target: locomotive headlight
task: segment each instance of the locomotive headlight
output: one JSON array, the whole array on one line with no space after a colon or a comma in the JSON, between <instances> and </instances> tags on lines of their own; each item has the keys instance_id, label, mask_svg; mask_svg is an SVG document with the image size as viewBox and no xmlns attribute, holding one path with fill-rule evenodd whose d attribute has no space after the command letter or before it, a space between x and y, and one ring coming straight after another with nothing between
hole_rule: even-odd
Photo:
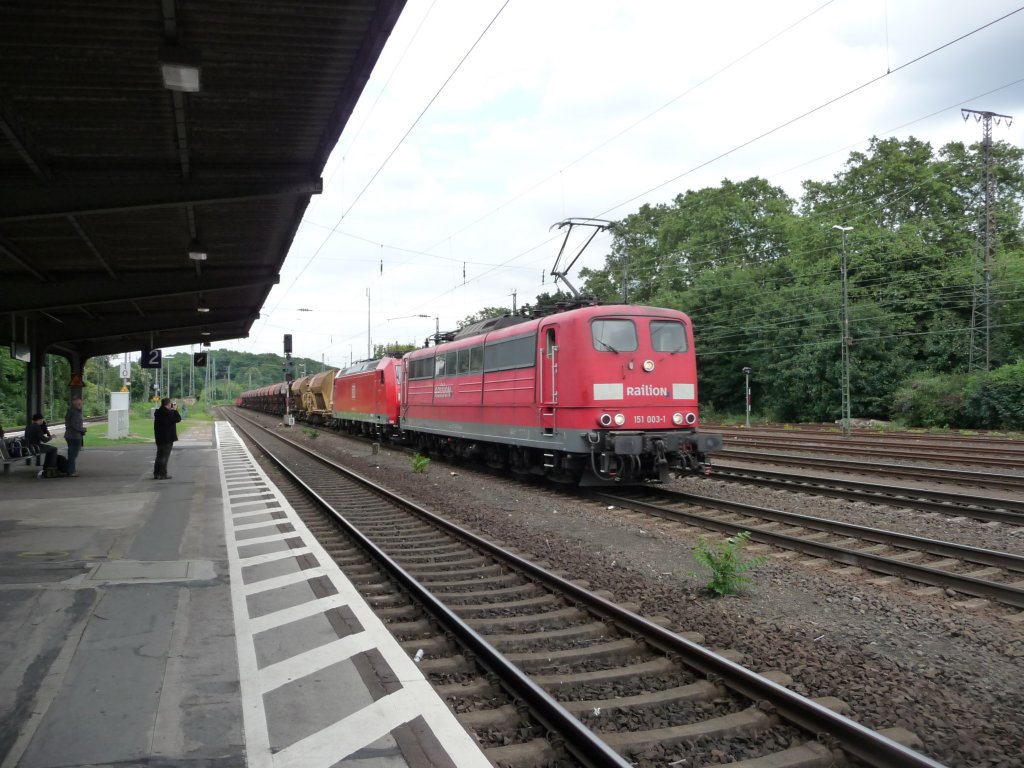
<instances>
[{"instance_id":1,"label":"locomotive headlight","mask_svg":"<svg viewBox=\"0 0 1024 768\"><path fill-rule=\"evenodd\" d=\"M692 425L696 422L697 418L696 414L691 412L686 414L685 420L688 425Z\"/></svg>"},{"instance_id":2,"label":"locomotive headlight","mask_svg":"<svg viewBox=\"0 0 1024 768\"><path fill-rule=\"evenodd\" d=\"M644 371L649 373L654 370L655 365L653 360L648 359L644 361L642 366Z\"/></svg>"},{"instance_id":3,"label":"locomotive headlight","mask_svg":"<svg viewBox=\"0 0 1024 768\"><path fill-rule=\"evenodd\" d=\"M614 423L618 426L623 426L626 421L625 415L621 413L617 413L614 417Z\"/></svg>"},{"instance_id":4,"label":"locomotive headlight","mask_svg":"<svg viewBox=\"0 0 1024 768\"><path fill-rule=\"evenodd\" d=\"M612 423L612 418L610 414L604 413L600 415L598 420L600 425L606 427L610 426Z\"/></svg>"},{"instance_id":5,"label":"locomotive headlight","mask_svg":"<svg viewBox=\"0 0 1024 768\"><path fill-rule=\"evenodd\" d=\"M677 412L672 415L672 420L675 425L682 425L684 420L683 413Z\"/></svg>"}]
</instances>

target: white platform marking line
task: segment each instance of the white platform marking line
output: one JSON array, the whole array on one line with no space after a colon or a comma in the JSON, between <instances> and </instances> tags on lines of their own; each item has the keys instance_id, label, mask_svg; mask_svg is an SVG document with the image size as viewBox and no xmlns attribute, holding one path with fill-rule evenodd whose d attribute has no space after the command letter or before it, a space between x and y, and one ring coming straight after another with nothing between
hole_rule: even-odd
<instances>
[{"instance_id":1,"label":"white platform marking line","mask_svg":"<svg viewBox=\"0 0 1024 768\"><path fill-rule=\"evenodd\" d=\"M281 507L271 500L263 500L256 502L248 502L241 504L232 504L232 515L237 516L254 512L267 512L281 509Z\"/></svg>"},{"instance_id":2,"label":"white platform marking line","mask_svg":"<svg viewBox=\"0 0 1024 768\"><path fill-rule=\"evenodd\" d=\"M273 768L274 762L270 749L270 742L263 697L258 686L259 672L254 642L249 625L248 607L244 596L241 591L243 585L242 566L233 530L225 481L223 462L220 467L226 546L229 564L229 578L236 642L245 745L248 768ZM224 437L238 440L233 430L226 424L217 423L215 432L226 431Z\"/></svg>"},{"instance_id":3,"label":"white platform marking line","mask_svg":"<svg viewBox=\"0 0 1024 768\"><path fill-rule=\"evenodd\" d=\"M300 583L325 575L323 567L311 568L313 569L302 570L265 579L246 583L243 590L245 596L251 596L275 589Z\"/></svg>"},{"instance_id":4,"label":"white platform marking line","mask_svg":"<svg viewBox=\"0 0 1024 768\"><path fill-rule=\"evenodd\" d=\"M403 690L399 690L377 701L339 721L293 744L274 755L274 768L327 768L347 756L387 735L393 729L419 716L419 702Z\"/></svg>"},{"instance_id":5,"label":"white platform marking line","mask_svg":"<svg viewBox=\"0 0 1024 768\"><path fill-rule=\"evenodd\" d=\"M266 521L251 523L235 524L235 533L246 531L268 527L282 525L291 525L291 522L285 518L276 518L270 521ZM294 529L291 533L297 533Z\"/></svg>"},{"instance_id":6,"label":"white platform marking line","mask_svg":"<svg viewBox=\"0 0 1024 768\"><path fill-rule=\"evenodd\" d=\"M374 648L373 640L364 632L337 639L266 667L260 669L260 684L264 695L292 681L300 679L341 661L345 661L354 655L365 652Z\"/></svg>"},{"instance_id":7,"label":"white platform marking line","mask_svg":"<svg viewBox=\"0 0 1024 768\"><path fill-rule=\"evenodd\" d=\"M232 515L233 520L237 521L246 518L269 514L276 511L280 511L280 508L270 508L266 509L253 510L244 512L234 513ZM286 519L282 518L274 518L281 522L286 522Z\"/></svg>"},{"instance_id":8,"label":"white platform marking line","mask_svg":"<svg viewBox=\"0 0 1024 768\"><path fill-rule=\"evenodd\" d=\"M341 595L329 595L322 598L315 598L301 604L285 608L250 619L250 628L251 634L255 635L268 630L314 616L332 609L345 606L349 602Z\"/></svg>"},{"instance_id":9,"label":"white platform marking line","mask_svg":"<svg viewBox=\"0 0 1024 768\"><path fill-rule=\"evenodd\" d=\"M245 557L239 557L239 561L243 567L249 567L255 565L260 565L287 559L296 558L302 555L311 554L311 550L307 547L298 547Z\"/></svg>"},{"instance_id":10,"label":"white platform marking line","mask_svg":"<svg viewBox=\"0 0 1024 768\"><path fill-rule=\"evenodd\" d=\"M237 547L246 547L255 544L260 544L278 542L289 539L298 538L302 537L297 531L289 531L291 532L282 533L249 539L245 539L237 541ZM280 522L286 522L283 518Z\"/></svg>"},{"instance_id":11,"label":"white platform marking line","mask_svg":"<svg viewBox=\"0 0 1024 768\"><path fill-rule=\"evenodd\" d=\"M229 494L230 503L236 505L242 503L244 499L252 499L254 502L260 500L269 496L268 490L263 490L240 494Z\"/></svg>"}]
</instances>

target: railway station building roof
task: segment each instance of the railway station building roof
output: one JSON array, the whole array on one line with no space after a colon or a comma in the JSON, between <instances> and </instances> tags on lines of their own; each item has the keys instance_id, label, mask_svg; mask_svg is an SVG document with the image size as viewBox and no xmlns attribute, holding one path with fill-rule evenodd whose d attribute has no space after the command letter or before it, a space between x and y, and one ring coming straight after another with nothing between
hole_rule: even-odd
<instances>
[{"instance_id":1,"label":"railway station building roof","mask_svg":"<svg viewBox=\"0 0 1024 768\"><path fill-rule=\"evenodd\" d=\"M0 344L29 344L34 351L61 354L72 359L246 337L278 276L310 197L322 190L320 174L404 5L404 0L167 0L90 2L56 0L0 4Z\"/></svg>"}]
</instances>

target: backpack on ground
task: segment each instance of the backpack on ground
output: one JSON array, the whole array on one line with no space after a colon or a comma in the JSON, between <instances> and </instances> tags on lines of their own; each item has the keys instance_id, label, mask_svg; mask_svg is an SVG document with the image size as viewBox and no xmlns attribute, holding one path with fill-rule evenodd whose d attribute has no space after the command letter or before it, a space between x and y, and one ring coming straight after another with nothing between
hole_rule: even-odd
<instances>
[{"instance_id":1,"label":"backpack on ground","mask_svg":"<svg viewBox=\"0 0 1024 768\"><path fill-rule=\"evenodd\" d=\"M55 462L56 466L57 476L66 476L68 473L68 461L66 457L62 455L58 455Z\"/></svg>"},{"instance_id":2,"label":"backpack on ground","mask_svg":"<svg viewBox=\"0 0 1024 768\"><path fill-rule=\"evenodd\" d=\"M45 467L40 473L40 477L47 478L57 478L61 476L59 469L55 465L50 467Z\"/></svg>"}]
</instances>

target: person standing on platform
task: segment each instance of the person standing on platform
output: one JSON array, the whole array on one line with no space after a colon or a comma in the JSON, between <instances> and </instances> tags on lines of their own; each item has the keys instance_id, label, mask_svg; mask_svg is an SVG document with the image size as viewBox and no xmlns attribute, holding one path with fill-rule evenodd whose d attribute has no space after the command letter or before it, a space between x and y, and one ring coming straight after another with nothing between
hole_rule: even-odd
<instances>
[{"instance_id":1,"label":"person standing on platform","mask_svg":"<svg viewBox=\"0 0 1024 768\"><path fill-rule=\"evenodd\" d=\"M161 400L161 405L154 413L154 434L157 451L154 466L154 479L173 479L167 474L169 460L173 445L178 439L175 426L181 421L181 416L176 409L176 403L166 397Z\"/></svg>"},{"instance_id":2,"label":"person standing on platform","mask_svg":"<svg viewBox=\"0 0 1024 768\"><path fill-rule=\"evenodd\" d=\"M86 430L84 427L82 410L83 402L81 396L73 396L65 417L65 426L64 437L68 450L67 463L67 473L69 477L78 477L76 465L77 457L83 445Z\"/></svg>"}]
</instances>

